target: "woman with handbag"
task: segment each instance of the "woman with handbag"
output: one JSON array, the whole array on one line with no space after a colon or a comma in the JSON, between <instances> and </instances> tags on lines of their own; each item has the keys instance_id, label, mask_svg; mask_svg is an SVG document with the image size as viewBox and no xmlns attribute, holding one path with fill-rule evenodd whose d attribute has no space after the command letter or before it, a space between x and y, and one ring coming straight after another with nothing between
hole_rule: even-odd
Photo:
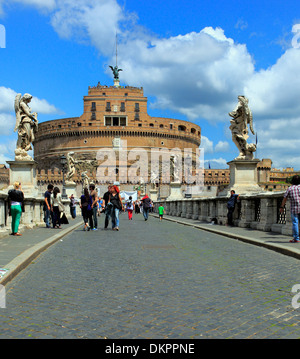
<instances>
[{"instance_id":1,"label":"woman with handbag","mask_svg":"<svg viewBox=\"0 0 300 359\"><path fill-rule=\"evenodd\" d=\"M54 187L53 192L51 195L51 205L53 213L53 228L57 228L61 229L61 223L60 212L63 212L63 204L61 200L61 196L60 191L58 187Z\"/></svg>"},{"instance_id":2,"label":"woman with handbag","mask_svg":"<svg viewBox=\"0 0 300 359\"><path fill-rule=\"evenodd\" d=\"M22 190L21 189L21 185L19 182L15 182L14 185L14 189L8 191L8 207L9 215L13 216L12 217L12 220L11 225L12 233L10 234L17 236L21 236L22 234L18 232L22 212L24 212L24 194Z\"/></svg>"},{"instance_id":3,"label":"woman with handbag","mask_svg":"<svg viewBox=\"0 0 300 359\"><path fill-rule=\"evenodd\" d=\"M111 202L113 206L112 217L112 229L118 231L119 229L119 213L121 209L123 212L123 204L121 199L120 194L119 188L115 185L113 187L112 185L112 190L110 194L110 202Z\"/></svg>"}]
</instances>

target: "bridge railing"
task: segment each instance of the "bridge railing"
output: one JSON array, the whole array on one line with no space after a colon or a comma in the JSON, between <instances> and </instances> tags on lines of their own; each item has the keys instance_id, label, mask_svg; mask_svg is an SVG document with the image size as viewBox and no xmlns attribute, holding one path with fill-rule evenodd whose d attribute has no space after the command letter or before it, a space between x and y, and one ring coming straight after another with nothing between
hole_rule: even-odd
<instances>
[{"instance_id":1,"label":"bridge railing","mask_svg":"<svg viewBox=\"0 0 300 359\"><path fill-rule=\"evenodd\" d=\"M253 195L241 195L234 211L234 224L239 227L255 229L265 231L270 231L288 235L292 235L292 226L289 199L287 202L283 213L280 213L280 206L285 192L264 193ZM163 200L155 202L155 213L160 203L165 207L166 214L173 216L192 219L202 222L214 222L220 225L226 225L227 221L227 197L208 197L204 198L185 199L175 200Z\"/></svg>"},{"instance_id":2,"label":"bridge railing","mask_svg":"<svg viewBox=\"0 0 300 359\"><path fill-rule=\"evenodd\" d=\"M44 220L44 213L43 209L44 199L43 197L25 197L24 203L25 207L25 212L22 213L20 224L20 227L32 228L36 226L40 226L45 225ZM8 207L7 192L0 191L0 238L10 232L11 224L11 216L8 215ZM69 200L65 200L67 201L63 201L65 208L67 217L70 217L68 209Z\"/></svg>"}]
</instances>

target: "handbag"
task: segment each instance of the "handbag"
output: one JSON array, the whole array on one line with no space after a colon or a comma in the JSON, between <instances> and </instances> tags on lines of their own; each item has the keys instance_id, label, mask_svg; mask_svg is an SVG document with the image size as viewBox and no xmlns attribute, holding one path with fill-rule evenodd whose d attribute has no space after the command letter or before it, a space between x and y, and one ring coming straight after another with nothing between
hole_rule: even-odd
<instances>
[{"instance_id":1,"label":"handbag","mask_svg":"<svg viewBox=\"0 0 300 359\"><path fill-rule=\"evenodd\" d=\"M64 212L65 210L64 206L60 201L58 204L59 212Z\"/></svg>"}]
</instances>

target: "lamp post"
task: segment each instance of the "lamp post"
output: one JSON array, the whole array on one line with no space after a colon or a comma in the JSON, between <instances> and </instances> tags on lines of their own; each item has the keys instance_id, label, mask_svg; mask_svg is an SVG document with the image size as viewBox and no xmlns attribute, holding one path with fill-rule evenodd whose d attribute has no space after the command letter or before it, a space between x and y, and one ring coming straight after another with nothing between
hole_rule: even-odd
<instances>
[{"instance_id":1,"label":"lamp post","mask_svg":"<svg viewBox=\"0 0 300 359\"><path fill-rule=\"evenodd\" d=\"M190 189L190 168L192 164L192 161L190 156L189 154L185 160L185 164L187 167L186 172L187 178L185 180L187 183L186 192L185 194L185 198L190 198L192 197Z\"/></svg>"},{"instance_id":2,"label":"lamp post","mask_svg":"<svg viewBox=\"0 0 300 359\"><path fill-rule=\"evenodd\" d=\"M63 180L62 195L62 199L67 199L67 196L65 186L65 178L64 176L65 172L65 168L67 161L67 159L65 155L62 155L60 158L60 162L62 166Z\"/></svg>"}]
</instances>

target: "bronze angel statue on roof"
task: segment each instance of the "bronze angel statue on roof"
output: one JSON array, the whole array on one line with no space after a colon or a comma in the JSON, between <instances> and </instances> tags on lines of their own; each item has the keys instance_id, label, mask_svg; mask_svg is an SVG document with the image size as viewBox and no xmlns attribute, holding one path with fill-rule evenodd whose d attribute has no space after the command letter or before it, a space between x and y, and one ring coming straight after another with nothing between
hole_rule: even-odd
<instances>
[{"instance_id":1,"label":"bronze angel statue on roof","mask_svg":"<svg viewBox=\"0 0 300 359\"><path fill-rule=\"evenodd\" d=\"M22 96L20 93L16 95L14 104L16 117L16 123L14 131L18 133L18 138L15 153L16 160L34 160L26 153L30 150L32 150L31 144L34 142L35 136L38 126L37 113L32 113L30 108L28 104L29 104L33 96L27 93Z\"/></svg>"},{"instance_id":2,"label":"bronze angel statue on roof","mask_svg":"<svg viewBox=\"0 0 300 359\"><path fill-rule=\"evenodd\" d=\"M112 67L113 66L109 66L111 69L113 73L114 77L115 80L119 80L119 72L124 70L118 68L118 66Z\"/></svg>"}]
</instances>

